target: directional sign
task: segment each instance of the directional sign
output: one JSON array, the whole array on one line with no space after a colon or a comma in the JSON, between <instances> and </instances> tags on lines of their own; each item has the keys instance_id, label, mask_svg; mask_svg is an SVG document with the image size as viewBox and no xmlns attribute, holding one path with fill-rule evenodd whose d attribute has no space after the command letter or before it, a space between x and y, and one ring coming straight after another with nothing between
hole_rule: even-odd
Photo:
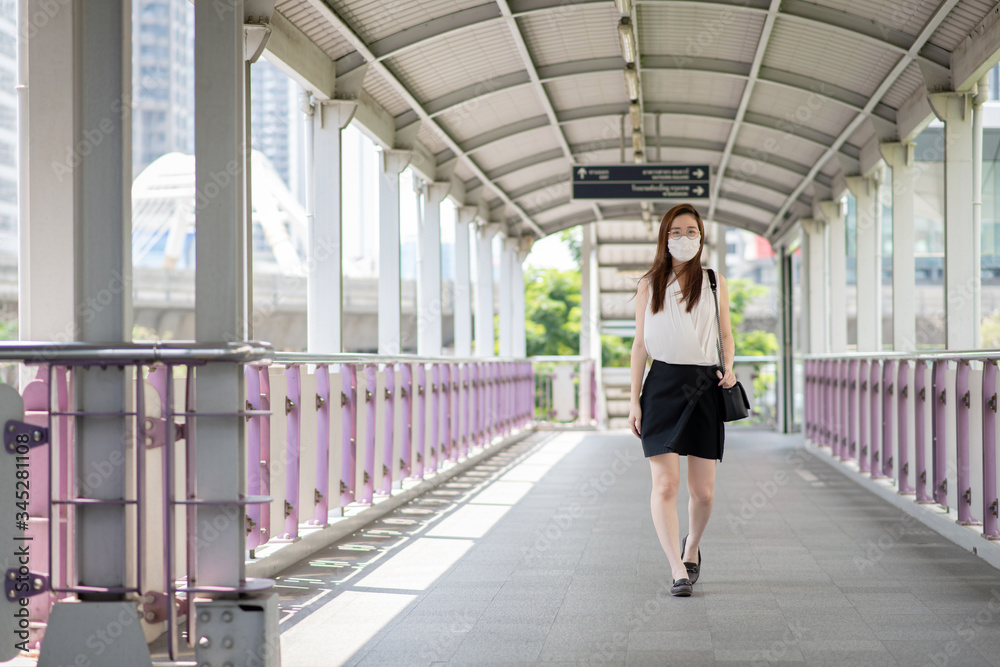
<instances>
[{"instance_id":1,"label":"directional sign","mask_svg":"<svg viewBox=\"0 0 1000 667\"><path fill-rule=\"evenodd\" d=\"M643 200L708 198L710 191L710 169L708 165L619 164L615 165L577 165L573 167L573 199L622 199Z\"/></svg>"}]
</instances>

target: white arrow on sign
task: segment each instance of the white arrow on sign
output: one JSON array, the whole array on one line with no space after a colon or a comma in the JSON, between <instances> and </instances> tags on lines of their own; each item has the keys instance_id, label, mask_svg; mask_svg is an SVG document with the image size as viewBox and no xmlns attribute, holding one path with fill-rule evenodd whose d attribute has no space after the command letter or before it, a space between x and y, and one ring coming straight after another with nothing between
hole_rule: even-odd
<instances>
[{"instance_id":1,"label":"white arrow on sign","mask_svg":"<svg viewBox=\"0 0 1000 667\"><path fill-rule=\"evenodd\" d=\"M581 179L585 178L587 171L584 167L580 167L577 173Z\"/></svg>"},{"instance_id":2,"label":"white arrow on sign","mask_svg":"<svg viewBox=\"0 0 1000 667\"><path fill-rule=\"evenodd\" d=\"M697 179L701 179L704 175L704 171L699 168L695 172L694 170L693 174Z\"/></svg>"},{"instance_id":3,"label":"white arrow on sign","mask_svg":"<svg viewBox=\"0 0 1000 667\"><path fill-rule=\"evenodd\" d=\"M700 186L698 186L693 189L693 191L696 195L700 197L704 194L704 189Z\"/></svg>"}]
</instances>

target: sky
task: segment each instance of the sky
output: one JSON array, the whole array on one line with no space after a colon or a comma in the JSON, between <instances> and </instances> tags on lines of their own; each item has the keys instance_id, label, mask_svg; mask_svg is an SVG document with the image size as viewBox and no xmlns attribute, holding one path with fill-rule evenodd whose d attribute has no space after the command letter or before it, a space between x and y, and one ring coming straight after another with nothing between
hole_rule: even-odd
<instances>
[{"instance_id":1,"label":"sky","mask_svg":"<svg viewBox=\"0 0 1000 667\"><path fill-rule=\"evenodd\" d=\"M567 245L561 239L560 233L555 233L535 242L532 246L531 250L525 261L525 266L533 268L553 268L564 270L579 268L570 255Z\"/></svg>"}]
</instances>

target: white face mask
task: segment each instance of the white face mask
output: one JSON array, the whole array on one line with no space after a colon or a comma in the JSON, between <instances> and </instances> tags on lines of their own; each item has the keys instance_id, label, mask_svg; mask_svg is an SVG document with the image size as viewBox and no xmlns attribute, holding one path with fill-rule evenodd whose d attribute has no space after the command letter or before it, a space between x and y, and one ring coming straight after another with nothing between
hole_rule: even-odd
<instances>
[{"instance_id":1,"label":"white face mask","mask_svg":"<svg viewBox=\"0 0 1000 667\"><path fill-rule=\"evenodd\" d=\"M682 262L686 262L694 258L700 248L701 243L700 239L691 239L683 237L679 239L668 239L668 248L671 255Z\"/></svg>"}]
</instances>

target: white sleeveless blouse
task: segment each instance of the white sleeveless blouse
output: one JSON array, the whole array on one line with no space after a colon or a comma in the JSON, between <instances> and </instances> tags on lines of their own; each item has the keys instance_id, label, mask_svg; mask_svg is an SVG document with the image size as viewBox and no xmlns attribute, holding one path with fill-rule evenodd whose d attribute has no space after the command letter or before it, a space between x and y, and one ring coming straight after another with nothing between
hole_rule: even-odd
<instances>
[{"instance_id":1,"label":"white sleeveless blouse","mask_svg":"<svg viewBox=\"0 0 1000 667\"><path fill-rule=\"evenodd\" d=\"M643 327L644 342L647 353L652 359L675 364L702 365L718 365L717 338L718 330L714 300L707 272L703 269L702 293L698 303L690 313L686 312L686 304L678 303L680 291L676 280L667 286L664 307L657 314L652 313L652 289L650 285Z\"/></svg>"}]
</instances>

